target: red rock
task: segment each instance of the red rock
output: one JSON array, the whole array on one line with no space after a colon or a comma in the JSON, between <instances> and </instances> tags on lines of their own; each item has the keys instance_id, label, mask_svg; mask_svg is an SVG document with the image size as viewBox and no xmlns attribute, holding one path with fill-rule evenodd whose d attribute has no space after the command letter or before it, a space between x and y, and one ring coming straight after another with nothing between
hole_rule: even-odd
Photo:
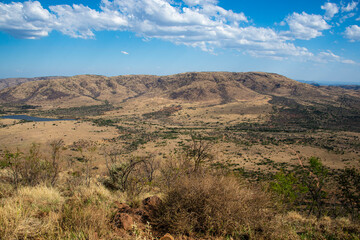
<instances>
[{"instance_id":1,"label":"red rock","mask_svg":"<svg viewBox=\"0 0 360 240\"><path fill-rule=\"evenodd\" d=\"M169 233L165 234L162 238L161 236L160 240L174 240L174 237L170 234Z\"/></svg>"},{"instance_id":2,"label":"red rock","mask_svg":"<svg viewBox=\"0 0 360 240\"><path fill-rule=\"evenodd\" d=\"M134 221L133 219L129 214L125 213L118 213L115 217L115 219L114 220L118 228L122 228L127 231L132 230L132 225L133 227Z\"/></svg>"},{"instance_id":3,"label":"red rock","mask_svg":"<svg viewBox=\"0 0 360 240\"><path fill-rule=\"evenodd\" d=\"M118 212L125 213L125 212L129 212L131 210L130 206L124 203L115 202L116 207L118 208Z\"/></svg>"}]
</instances>

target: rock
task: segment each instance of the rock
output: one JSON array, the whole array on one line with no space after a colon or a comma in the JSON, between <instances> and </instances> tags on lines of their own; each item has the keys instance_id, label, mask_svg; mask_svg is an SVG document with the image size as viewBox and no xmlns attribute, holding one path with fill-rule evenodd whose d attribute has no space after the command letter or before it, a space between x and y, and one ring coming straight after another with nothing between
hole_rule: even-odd
<instances>
[{"instance_id":1,"label":"rock","mask_svg":"<svg viewBox=\"0 0 360 240\"><path fill-rule=\"evenodd\" d=\"M119 213L114 217L114 221L118 228L122 228L127 231L132 230L132 225L133 227L134 222L133 218L128 214L126 213Z\"/></svg>"},{"instance_id":2,"label":"rock","mask_svg":"<svg viewBox=\"0 0 360 240\"><path fill-rule=\"evenodd\" d=\"M161 200L158 196L152 196L143 200L142 203L143 212L141 216L142 216L142 220L144 223L148 222L152 222L152 217L156 211L159 207L162 201Z\"/></svg>"},{"instance_id":3,"label":"rock","mask_svg":"<svg viewBox=\"0 0 360 240\"><path fill-rule=\"evenodd\" d=\"M165 234L162 238L161 236L160 240L174 240L174 237L170 234L169 233Z\"/></svg>"},{"instance_id":4,"label":"rock","mask_svg":"<svg viewBox=\"0 0 360 240\"><path fill-rule=\"evenodd\" d=\"M123 213L127 213L131 210L130 206L124 203L115 202L116 207L118 208L118 212Z\"/></svg>"},{"instance_id":5,"label":"rock","mask_svg":"<svg viewBox=\"0 0 360 240\"><path fill-rule=\"evenodd\" d=\"M150 197L149 197L143 200L143 206L145 210L150 211L156 210L158 208L162 201L161 200L158 196L152 196Z\"/></svg>"}]
</instances>

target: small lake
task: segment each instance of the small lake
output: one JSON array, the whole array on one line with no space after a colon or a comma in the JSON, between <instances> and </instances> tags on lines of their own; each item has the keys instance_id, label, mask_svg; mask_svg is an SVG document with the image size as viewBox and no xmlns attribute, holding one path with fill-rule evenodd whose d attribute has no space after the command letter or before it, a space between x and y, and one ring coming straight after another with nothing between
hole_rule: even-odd
<instances>
[{"instance_id":1,"label":"small lake","mask_svg":"<svg viewBox=\"0 0 360 240\"><path fill-rule=\"evenodd\" d=\"M13 119L20 120L33 121L37 122L46 121L70 121L75 119L60 119L46 118L34 117L26 115L8 115L6 116L0 116L0 118L7 119Z\"/></svg>"}]
</instances>

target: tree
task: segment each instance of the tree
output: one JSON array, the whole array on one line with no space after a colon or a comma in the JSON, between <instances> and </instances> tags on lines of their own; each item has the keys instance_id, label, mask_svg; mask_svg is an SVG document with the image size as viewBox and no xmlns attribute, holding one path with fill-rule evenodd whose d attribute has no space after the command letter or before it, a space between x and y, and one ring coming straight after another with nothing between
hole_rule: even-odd
<instances>
[{"instance_id":1,"label":"tree","mask_svg":"<svg viewBox=\"0 0 360 240\"><path fill-rule=\"evenodd\" d=\"M324 186L326 182L328 175L328 171L321 162L319 158L315 157L310 157L308 160L308 165L303 165L302 161L299 157L300 164L300 168L297 173L302 184L307 188L307 196L310 200L309 214L313 213L317 215L318 218L320 218L323 212L324 204L324 200L328 194L324 190Z\"/></svg>"},{"instance_id":2,"label":"tree","mask_svg":"<svg viewBox=\"0 0 360 240\"><path fill-rule=\"evenodd\" d=\"M286 173L282 168L274 177L274 181L270 183L270 186L271 190L280 196L280 200L282 204L287 205L288 205L288 207L292 208L295 203L295 202L299 200L301 194L307 192L307 188L303 185L295 175L294 173Z\"/></svg>"},{"instance_id":3,"label":"tree","mask_svg":"<svg viewBox=\"0 0 360 240\"><path fill-rule=\"evenodd\" d=\"M213 157L210 153L210 149L212 145L210 142L205 142L201 136L191 135L191 144L187 147L186 152L187 157L188 157L193 160L194 166L194 172L197 172L201 167L204 163L211 161Z\"/></svg>"}]
</instances>

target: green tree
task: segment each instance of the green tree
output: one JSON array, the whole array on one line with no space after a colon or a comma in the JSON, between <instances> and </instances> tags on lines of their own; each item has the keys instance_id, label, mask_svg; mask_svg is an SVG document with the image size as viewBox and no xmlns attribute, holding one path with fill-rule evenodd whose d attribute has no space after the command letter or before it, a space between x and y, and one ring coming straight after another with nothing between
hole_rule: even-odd
<instances>
[{"instance_id":1,"label":"green tree","mask_svg":"<svg viewBox=\"0 0 360 240\"><path fill-rule=\"evenodd\" d=\"M303 165L301 159L300 161L301 167L298 173L299 178L301 182L308 190L306 196L310 200L309 207L309 214L313 213L317 215L319 219L323 213L324 207L324 201L326 198L327 194L324 188L326 181L328 177L328 171L322 163L320 159L316 157L310 157L308 160L308 165Z\"/></svg>"},{"instance_id":2,"label":"green tree","mask_svg":"<svg viewBox=\"0 0 360 240\"><path fill-rule=\"evenodd\" d=\"M300 198L301 194L306 192L308 191L307 189L299 180L294 174L295 173L286 173L282 168L274 177L274 181L270 182L270 187L272 191L279 195L281 203L285 205L289 208L293 208L295 204Z\"/></svg>"}]
</instances>

